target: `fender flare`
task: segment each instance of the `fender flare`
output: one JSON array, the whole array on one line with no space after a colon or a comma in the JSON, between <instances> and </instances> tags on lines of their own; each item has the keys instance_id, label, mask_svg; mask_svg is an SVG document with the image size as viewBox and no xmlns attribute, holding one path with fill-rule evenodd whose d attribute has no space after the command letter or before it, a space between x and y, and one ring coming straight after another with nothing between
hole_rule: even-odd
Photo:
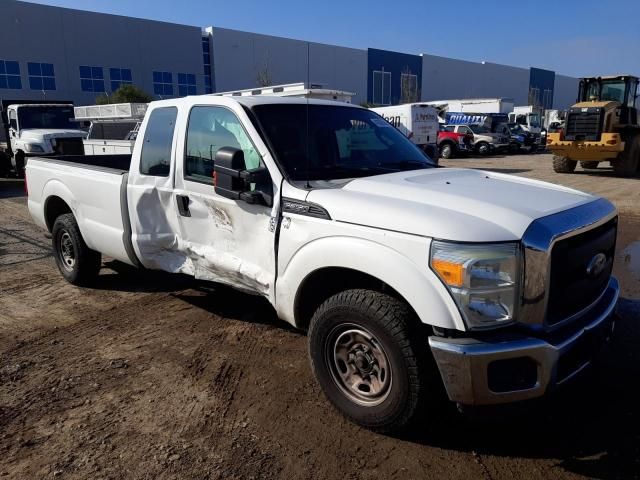
<instances>
[{"instance_id":1,"label":"fender flare","mask_svg":"<svg viewBox=\"0 0 640 480\"><path fill-rule=\"evenodd\" d=\"M81 233L89 248L93 248L83 231L84 221L84 216L79 203L69 188L60 181L54 178L47 181L42 190L43 206L42 205L43 217L46 225L47 205L52 196L58 197L64 201L69 207L76 220Z\"/></svg>"},{"instance_id":2,"label":"fender flare","mask_svg":"<svg viewBox=\"0 0 640 480\"><path fill-rule=\"evenodd\" d=\"M422 268L409 258L392 248L374 241L355 237L343 236L321 238L306 244L295 253L281 272L277 280L276 289L276 309L280 317L296 326L295 309L296 298L307 277L313 273L325 268L344 268L361 272L378 279L388 285L401 295L414 310L422 322L429 325L450 329L466 330L463 320L451 296L442 283L428 267L428 248L425 249L424 264Z\"/></svg>"}]
</instances>

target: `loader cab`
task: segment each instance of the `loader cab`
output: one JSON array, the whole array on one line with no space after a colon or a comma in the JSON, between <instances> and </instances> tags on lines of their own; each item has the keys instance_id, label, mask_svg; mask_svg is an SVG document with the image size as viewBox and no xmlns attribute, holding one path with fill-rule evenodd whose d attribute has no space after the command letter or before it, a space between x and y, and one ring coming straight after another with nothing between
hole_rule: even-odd
<instances>
[{"instance_id":1,"label":"loader cab","mask_svg":"<svg viewBox=\"0 0 640 480\"><path fill-rule=\"evenodd\" d=\"M607 102L612 101L631 108L635 108L638 95L638 85L639 81L637 77L626 75L611 77L599 77L585 78L581 79L579 91L578 102Z\"/></svg>"}]
</instances>

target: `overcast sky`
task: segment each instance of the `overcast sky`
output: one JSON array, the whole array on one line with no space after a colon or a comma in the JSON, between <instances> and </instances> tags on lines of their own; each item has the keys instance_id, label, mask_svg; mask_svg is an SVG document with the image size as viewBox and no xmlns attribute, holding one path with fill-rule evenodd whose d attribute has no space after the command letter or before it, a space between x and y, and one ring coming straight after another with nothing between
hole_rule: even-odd
<instances>
[{"instance_id":1,"label":"overcast sky","mask_svg":"<svg viewBox=\"0 0 640 480\"><path fill-rule=\"evenodd\" d=\"M216 26L358 48L372 47L416 54L426 53L474 61L485 61L524 67L539 67L574 76L621 73L640 74L640 0L509 0L439 0L374 1L352 0L295 1L291 0L266 1L172 0L36 0L37 3L200 26Z\"/></svg>"}]
</instances>

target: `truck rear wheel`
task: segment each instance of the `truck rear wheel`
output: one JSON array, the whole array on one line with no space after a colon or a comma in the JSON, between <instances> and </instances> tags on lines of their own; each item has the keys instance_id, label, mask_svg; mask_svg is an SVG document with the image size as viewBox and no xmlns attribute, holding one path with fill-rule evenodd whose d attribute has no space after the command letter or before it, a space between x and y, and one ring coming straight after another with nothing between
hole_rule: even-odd
<instances>
[{"instance_id":1,"label":"truck rear wheel","mask_svg":"<svg viewBox=\"0 0 640 480\"><path fill-rule=\"evenodd\" d=\"M599 164L599 161L581 161L580 164L583 169L597 169Z\"/></svg>"},{"instance_id":2,"label":"truck rear wheel","mask_svg":"<svg viewBox=\"0 0 640 480\"><path fill-rule=\"evenodd\" d=\"M640 133L625 139L626 144L624 150L615 161L611 162L615 174L624 177L630 177L640 173Z\"/></svg>"},{"instance_id":3,"label":"truck rear wheel","mask_svg":"<svg viewBox=\"0 0 640 480\"><path fill-rule=\"evenodd\" d=\"M425 356L425 351L428 347L426 341L417 330L420 321L405 303L388 295L370 290L355 289L345 291L332 296L319 307L312 318L308 335L311 366L325 394L337 409L359 425L381 431L397 431L408 425L418 414L428 389L428 370Z\"/></svg>"},{"instance_id":4,"label":"truck rear wheel","mask_svg":"<svg viewBox=\"0 0 640 480\"><path fill-rule=\"evenodd\" d=\"M554 155L553 160L553 168L556 173L573 173L577 165L577 161L571 160L566 157L563 157Z\"/></svg>"},{"instance_id":5,"label":"truck rear wheel","mask_svg":"<svg viewBox=\"0 0 640 480\"><path fill-rule=\"evenodd\" d=\"M55 261L64 278L72 284L81 286L91 283L98 275L101 265L101 254L89 248L85 243L73 214L64 214L57 217L52 228L52 243Z\"/></svg>"}]
</instances>

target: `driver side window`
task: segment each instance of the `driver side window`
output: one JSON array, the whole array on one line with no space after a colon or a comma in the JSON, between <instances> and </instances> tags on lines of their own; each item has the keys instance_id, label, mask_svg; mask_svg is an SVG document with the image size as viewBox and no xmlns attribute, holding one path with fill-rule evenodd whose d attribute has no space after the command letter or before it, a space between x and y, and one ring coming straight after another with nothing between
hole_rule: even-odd
<instances>
[{"instance_id":1,"label":"driver side window","mask_svg":"<svg viewBox=\"0 0 640 480\"><path fill-rule=\"evenodd\" d=\"M260 157L239 120L234 113L224 107L206 106L196 106L191 109L188 123L185 154L184 173L185 179L205 183L213 184L214 161L217 151L223 147L231 147L243 150L246 168L253 169L260 166Z\"/></svg>"}]
</instances>

